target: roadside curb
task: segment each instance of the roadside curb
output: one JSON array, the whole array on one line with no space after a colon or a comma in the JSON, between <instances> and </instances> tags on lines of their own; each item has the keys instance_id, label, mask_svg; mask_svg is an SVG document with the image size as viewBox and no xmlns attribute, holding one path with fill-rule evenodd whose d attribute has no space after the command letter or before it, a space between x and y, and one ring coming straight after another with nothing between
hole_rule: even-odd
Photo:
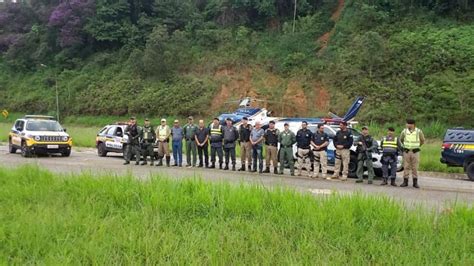
<instances>
[{"instance_id":1,"label":"roadside curb","mask_svg":"<svg viewBox=\"0 0 474 266\"><path fill-rule=\"evenodd\" d=\"M468 180L468 178L466 174L454 173L449 173L435 172L423 171L419 171L419 176L436 178L455 179L463 179Z\"/></svg>"}]
</instances>

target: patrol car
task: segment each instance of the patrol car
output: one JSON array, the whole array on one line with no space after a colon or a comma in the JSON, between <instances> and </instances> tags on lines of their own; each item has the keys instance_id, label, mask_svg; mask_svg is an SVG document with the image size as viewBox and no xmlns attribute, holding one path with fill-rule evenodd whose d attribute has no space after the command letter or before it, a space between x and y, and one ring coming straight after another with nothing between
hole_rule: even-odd
<instances>
[{"instance_id":1,"label":"patrol car","mask_svg":"<svg viewBox=\"0 0 474 266\"><path fill-rule=\"evenodd\" d=\"M328 165L328 170L332 171L335 163L335 147L333 143L333 139L338 131L340 130L339 124L337 119L334 122L330 119L324 119L312 120L307 121L309 130L314 133L317 131L317 125L320 123L325 123L324 132L329 136L330 142L327 149ZM351 148L351 158L349 164L349 177L356 177L357 163L356 145L355 144L360 136L360 133L355 129L351 127L356 123L349 121L348 124L348 129L352 134L354 138L354 144ZM297 119L293 118L288 120L284 119L276 122L275 126L280 131L284 130L284 123L288 123L290 128L295 134L301 127L301 123L304 119ZM372 153L373 166L375 175L381 177L382 173L381 153ZM403 156L398 155L397 170L398 172L403 170ZM297 148L295 144L293 147L295 161ZM380 149L380 141L378 145Z\"/></svg>"},{"instance_id":2,"label":"patrol car","mask_svg":"<svg viewBox=\"0 0 474 266\"><path fill-rule=\"evenodd\" d=\"M448 129L445 135L442 146L441 158L440 162L449 166L458 167L463 167L467 175L471 181L474 181L474 129L453 128L455 129Z\"/></svg>"},{"instance_id":3,"label":"patrol car","mask_svg":"<svg viewBox=\"0 0 474 266\"><path fill-rule=\"evenodd\" d=\"M9 142L9 152L14 154L18 150L20 150L23 157L28 157L39 154L53 154L58 153L65 157L71 156L72 140L66 131L54 117L37 115L27 115L22 118L16 120L9 134L8 140Z\"/></svg>"},{"instance_id":4,"label":"patrol car","mask_svg":"<svg viewBox=\"0 0 474 266\"><path fill-rule=\"evenodd\" d=\"M125 133L126 127L127 127L127 123L118 122L120 123L110 124L112 125L107 125L101 129L98 133L96 137L96 145L98 156L103 157L107 156L108 152L117 153L122 153L124 157L126 156L125 151L126 146L128 143L128 137ZM158 157L157 147L155 145L155 158L159 158Z\"/></svg>"}]
</instances>

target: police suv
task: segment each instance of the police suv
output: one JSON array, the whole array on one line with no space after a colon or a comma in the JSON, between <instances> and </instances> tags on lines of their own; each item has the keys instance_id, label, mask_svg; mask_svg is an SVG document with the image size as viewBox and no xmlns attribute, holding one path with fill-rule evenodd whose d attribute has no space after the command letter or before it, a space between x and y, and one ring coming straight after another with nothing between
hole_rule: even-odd
<instances>
[{"instance_id":1,"label":"police suv","mask_svg":"<svg viewBox=\"0 0 474 266\"><path fill-rule=\"evenodd\" d=\"M467 175L471 181L474 181L474 129L454 128L452 129L448 129L445 135L442 146L441 158L441 162L448 166L459 167L463 167Z\"/></svg>"},{"instance_id":2,"label":"police suv","mask_svg":"<svg viewBox=\"0 0 474 266\"><path fill-rule=\"evenodd\" d=\"M340 130L339 123L333 124L329 123L325 124L324 131L329 137L330 141L327 149L328 165L328 170L332 171L335 163L335 147L333 143L333 140L336 134L336 132ZM360 134L357 130L351 127L351 123L349 123L348 129L352 134L354 138L354 144L351 148L350 160L349 165L349 177L356 177L357 161L356 144ZM296 133L301 127L302 119L298 120L293 118L294 119L282 120L276 122L276 128L281 131L284 130L284 123L288 123L290 130ZM382 165L381 161L382 153L372 153L373 166L375 175L381 177L382 175ZM309 130L314 133L317 131L318 122L307 121ZM403 170L403 157L400 155L398 155L397 170L398 172ZM297 148L295 144L293 147L295 158L296 160L296 154ZM378 142L379 150L381 149L380 142Z\"/></svg>"},{"instance_id":3,"label":"police suv","mask_svg":"<svg viewBox=\"0 0 474 266\"><path fill-rule=\"evenodd\" d=\"M129 143L128 136L124 133L128 125L129 124L120 122L114 124L108 125L102 128L98 133L96 137L96 145L98 156L103 157L107 156L108 152L117 153L122 153L125 158L126 145ZM156 159L158 158L157 146L155 144L154 150L154 154Z\"/></svg>"},{"instance_id":4,"label":"police suv","mask_svg":"<svg viewBox=\"0 0 474 266\"><path fill-rule=\"evenodd\" d=\"M29 157L35 154L53 154L58 153L66 157L71 156L72 140L70 137L55 118L50 116L32 115L27 115L22 118L16 120L9 134L8 140L9 142L9 152L14 154L18 150L20 150L23 157Z\"/></svg>"}]
</instances>

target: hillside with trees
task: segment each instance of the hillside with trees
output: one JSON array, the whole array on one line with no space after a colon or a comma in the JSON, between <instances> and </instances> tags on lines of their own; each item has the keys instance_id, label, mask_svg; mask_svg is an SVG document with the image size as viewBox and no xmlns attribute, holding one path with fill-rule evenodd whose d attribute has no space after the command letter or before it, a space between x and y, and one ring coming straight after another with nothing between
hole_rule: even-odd
<instances>
[{"instance_id":1,"label":"hillside with trees","mask_svg":"<svg viewBox=\"0 0 474 266\"><path fill-rule=\"evenodd\" d=\"M451 125L474 126L474 1L463 0L298 0L295 13L295 1L279 0L184 0L180 1L162 0L31 0L14 2L0 2L0 108L21 112L52 113L55 109L55 88L59 90L62 114L109 115L142 114L147 115L212 115L227 108L224 101L246 96L269 100L266 106L278 115L320 115L329 112L343 113L356 95L366 96L366 105L358 118L374 122L401 121L409 115L426 122L437 121Z\"/></svg>"}]
</instances>

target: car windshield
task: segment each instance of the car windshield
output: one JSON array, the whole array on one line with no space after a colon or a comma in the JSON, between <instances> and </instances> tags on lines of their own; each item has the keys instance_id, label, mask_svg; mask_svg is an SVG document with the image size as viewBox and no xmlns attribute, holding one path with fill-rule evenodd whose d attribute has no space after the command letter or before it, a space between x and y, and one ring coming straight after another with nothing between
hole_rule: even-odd
<instances>
[{"instance_id":1,"label":"car windshield","mask_svg":"<svg viewBox=\"0 0 474 266\"><path fill-rule=\"evenodd\" d=\"M29 131L53 131L58 132L63 131L62 127L60 125L57 121L40 120L38 121L29 121L27 124L26 129Z\"/></svg>"}]
</instances>

